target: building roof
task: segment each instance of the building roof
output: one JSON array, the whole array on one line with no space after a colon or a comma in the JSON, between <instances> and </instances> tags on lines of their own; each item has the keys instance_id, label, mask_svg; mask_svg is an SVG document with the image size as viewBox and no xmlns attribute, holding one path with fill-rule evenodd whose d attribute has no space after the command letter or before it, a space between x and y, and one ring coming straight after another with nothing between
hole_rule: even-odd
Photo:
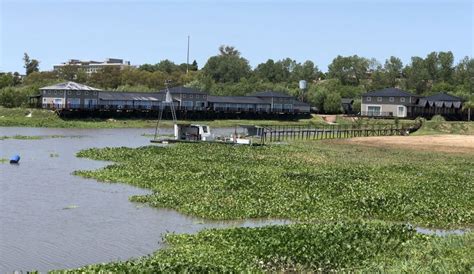
<instances>
[{"instance_id":1,"label":"building roof","mask_svg":"<svg viewBox=\"0 0 474 274\"><path fill-rule=\"evenodd\" d=\"M419 106L426 107L426 106L433 107L441 107L439 108L445 107L450 108L452 107L457 108L461 108L462 102L462 98L451 95L444 92L442 92L437 94L422 98L420 98L417 105Z\"/></svg>"},{"instance_id":2,"label":"building roof","mask_svg":"<svg viewBox=\"0 0 474 274\"><path fill-rule=\"evenodd\" d=\"M293 96L286 94L278 92L272 91L259 91L261 92L256 92L248 95L248 96L261 97L269 97L286 98L293 98Z\"/></svg>"},{"instance_id":3,"label":"building roof","mask_svg":"<svg viewBox=\"0 0 474 274\"><path fill-rule=\"evenodd\" d=\"M175 94L206 94L206 93L194 88L190 88L181 86L179 87L175 87L169 88L170 92L170 93ZM166 89L165 89L158 91L161 93L166 93Z\"/></svg>"},{"instance_id":4,"label":"building roof","mask_svg":"<svg viewBox=\"0 0 474 274\"><path fill-rule=\"evenodd\" d=\"M270 104L259 98L251 96L208 96L208 102L215 103L230 103L249 104Z\"/></svg>"},{"instance_id":5,"label":"building roof","mask_svg":"<svg viewBox=\"0 0 474 274\"><path fill-rule=\"evenodd\" d=\"M128 101L161 101L164 99L162 95L162 94L153 93L139 92L121 92L105 91L101 91L99 94L99 99L102 100L107 100Z\"/></svg>"},{"instance_id":6,"label":"building roof","mask_svg":"<svg viewBox=\"0 0 474 274\"><path fill-rule=\"evenodd\" d=\"M70 81L69 82L65 82L49 86L41 88L39 89L42 90L101 90L96 88L81 84Z\"/></svg>"},{"instance_id":7,"label":"building roof","mask_svg":"<svg viewBox=\"0 0 474 274\"><path fill-rule=\"evenodd\" d=\"M414 96L414 95L406 91L396 88L387 88L368 92L362 95L363 96L368 96L387 97L397 97Z\"/></svg>"},{"instance_id":8,"label":"building roof","mask_svg":"<svg viewBox=\"0 0 474 274\"><path fill-rule=\"evenodd\" d=\"M441 92L427 97L422 98L428 101L463 101L462 98L455 96L449 94L445 92Z\"/></svg>"}]
</instances>

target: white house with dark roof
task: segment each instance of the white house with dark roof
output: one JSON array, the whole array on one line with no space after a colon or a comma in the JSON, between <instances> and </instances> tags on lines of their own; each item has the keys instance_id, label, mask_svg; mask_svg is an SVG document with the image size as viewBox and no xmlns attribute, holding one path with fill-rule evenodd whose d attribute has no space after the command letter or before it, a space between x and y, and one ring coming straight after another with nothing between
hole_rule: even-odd
<instances>
[{"instance_id":1,"label":"white house with dark roof","mask_svg":"<svg viewBox=\"0 0 474 274\"><path fill-rule=\"evenodd\" d=\"M362 95L361 110L361 116L368 116L406 117L411 115L413 107L417 102L417 96L414 95L406 91L396 88L385 88L385 89L368 92Z\"/></svg>"}]
</instances>

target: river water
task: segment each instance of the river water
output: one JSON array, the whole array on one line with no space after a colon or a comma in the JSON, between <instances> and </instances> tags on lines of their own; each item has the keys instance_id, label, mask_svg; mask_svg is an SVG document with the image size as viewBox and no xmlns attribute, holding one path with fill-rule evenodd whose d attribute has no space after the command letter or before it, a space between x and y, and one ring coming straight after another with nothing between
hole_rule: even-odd
<instances>
[{"instance_id":1,"label":"river water","mask_svg":"<svg viewBox=\"0 0 474 274\"><path fill-rule=\"evenodd\" d=\"M146 190L123 184L111 183L102 183L72 175L73 170L96 169L105 166L106 162L78 158L74 155L81 149L96 147L116 147L120 146L135 147L149 145L149 137L142 134L153 134L153 129L61 129L0 127L0 136L24 135L29 136L45 136L60 135L66 138L46 138L39 140L24 140L12 139L0 140L0 158L9 158L15 154L21 155L20 165L0 164L0 273L6 273L18 270L38 270L43 272L49 270L79 267L89 264L119 260L124 260L149 254L163 246L162 235L169 232L184 233L193 233L205 228L237 226L256 226L286 223L278 220L251 220L236 222L213 222L183 215L173 210L151 208L144 205L130 202L128 198L133 195L146 194ZM234 129L216 129L215 134L231 133ZM164 134L171 134L171 130L160 132Z\"/></svg>"}]
</instances>

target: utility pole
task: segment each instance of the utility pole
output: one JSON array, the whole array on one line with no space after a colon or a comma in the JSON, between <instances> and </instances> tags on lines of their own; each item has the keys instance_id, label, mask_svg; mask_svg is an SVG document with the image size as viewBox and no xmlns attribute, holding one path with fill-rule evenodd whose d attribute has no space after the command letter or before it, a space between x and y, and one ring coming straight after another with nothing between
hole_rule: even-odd
<instances>
[{"instance_id":1,"label":"utility pole","mask_svg":"<svg viewBox=\"0 0 474 274\"><path fill-rule=\"evenodd\" d=\"M187 63L186 70L186 74L188 74L189 70L189 53L190 41L190 37L188 34L187 47Z\"/></svg>"}]
</instances>

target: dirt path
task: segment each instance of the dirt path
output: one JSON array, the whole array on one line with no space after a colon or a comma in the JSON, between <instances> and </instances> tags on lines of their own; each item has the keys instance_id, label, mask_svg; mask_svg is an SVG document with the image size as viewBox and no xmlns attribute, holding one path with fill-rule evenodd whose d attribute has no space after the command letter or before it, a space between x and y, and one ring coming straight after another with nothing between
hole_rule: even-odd
<instances>
[{"instance_id":1,"label":"dirt path","mask_svg":"<svg viewBox=\"0 0 474 274\"><path fill-rule=\"evenodd\" d=\"M343 143L364 145L378 147L393 147L418 150L435 151L461 153L470 153L474 154L474 135L430 135L428 136L394 136L372 137L360 137L343 140Z\"/></svg>"}]
</instances>

